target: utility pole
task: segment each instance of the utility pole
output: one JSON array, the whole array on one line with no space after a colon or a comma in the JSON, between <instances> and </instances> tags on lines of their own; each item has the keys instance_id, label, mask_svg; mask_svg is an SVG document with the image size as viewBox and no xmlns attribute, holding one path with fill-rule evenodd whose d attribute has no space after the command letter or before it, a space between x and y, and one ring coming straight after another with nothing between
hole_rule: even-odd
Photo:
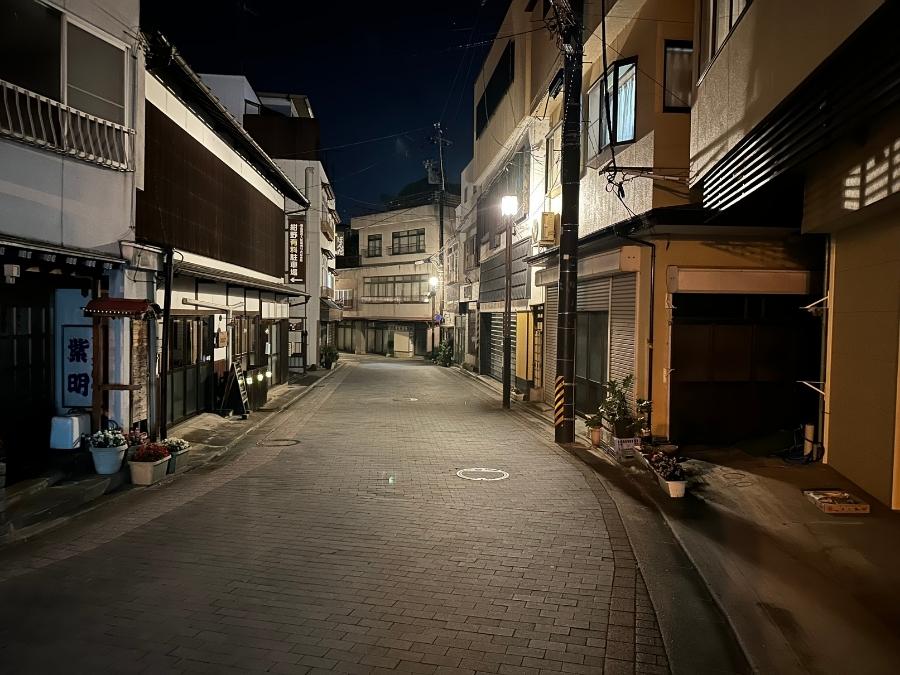
<instances>
[{"instance_id":1,"label":"utility pole","mask_svg":"<svg viewBox=\"0 0 900 675\"><path fill-rule=\"evenodd\" d=\"M577 249L579 213L582 71L583 47L583 0L569 0L568 3L553 2L559 19L564 57L564 90L561 165L562 199L561 218L562 223L559 248L559 291L556 375L554 398L555 441L560 444L570 444L575 442L575 363L577 292Z\"/></svg>"},{"instance_id":2,"label":"utility pole","mask_svg":"<svg viewBox=\"0 0 900 675\"><path fill-rule=\"evenodd\" d=\"M439 156L440 187L439 200L439 262L442 268L444 248L444 210L446 186L443 153L443 147L451 145L451 142L443 137L444 132L441 126L440 122L434 124L435 133L432 137L432 141L437 144Z\"/></svg>"},{"instance_id":3,"label":"utility pole","mask_svg":"<svg viewBox=\"0 0 900 675\"><path fill-rule=\"evenodd\" d=\"M159 440L166 440L168 431L168 424L167 415L169 402L168 395L168 386L170 346L172 287L174 280L174 250L170 248L165 251L164 268L165 285L164 290L164 305L163 310L161 358L159 374L160 383L159 387L158 436Z\"/></svg>"}]
</instances>

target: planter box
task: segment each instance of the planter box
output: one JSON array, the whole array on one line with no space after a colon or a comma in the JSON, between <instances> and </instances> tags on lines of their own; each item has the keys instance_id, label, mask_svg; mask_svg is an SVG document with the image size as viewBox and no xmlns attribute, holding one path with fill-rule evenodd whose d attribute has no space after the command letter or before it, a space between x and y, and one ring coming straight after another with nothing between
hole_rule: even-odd
<instances>
[{"instance_id":1,"label":"planter box","mask_svg":"<svg viewBox=\"0 0 900 675\"><path fill-rule=\"evenodd\" d=\"M610 454L618 461L626 461L634 459L636 451L635 449L640 443L640 438L623 438L615 437L612 432L604 427L602 428L601 437Z\"/></svg>"},{"instance_id":2,"label":"planter box","mask_svg":"<svg viewBox=\"0 0 900 675\"><path fill-rule=\"evenodd\" d=\"M190 448L179 451L171 451L167 472L169 474L174 474L178 469L183 467L187 459L186 455L190 452Z\"/></svg>"},{"instance_id":3,"label":"planter box","mask_svg":"<svg viewBox=\"0 0 900 675\"><path fill-rule=\"evenodd\" d=\"M100 475L111 475L116 473L120 470L125 453L127 449L126 445L116 447L102 448L90 446L90 450L96 472Z\"/></svg>"},{"instance_id":4,"label":"planter box","mask_svg":"<svg viewBox=\"0 0 900 675\"><path fill-rule=\"evenodd\" d=\"M170 458L167 457L155 462L129 462L131 474L132 483L136 485L151 485L161 480L166 475Z\"/></svg>"},{"instance_id":5,"label":"planter box","mask_svg":"<svg viewBox=\"0 0 900 675\"><path fill-rule=\"evenodd\" d=\"M684 497L686 488L686 481L666 481L654 471L654 474L663 490L672 498L679 498Z\"/></svg>"}]
</instances>

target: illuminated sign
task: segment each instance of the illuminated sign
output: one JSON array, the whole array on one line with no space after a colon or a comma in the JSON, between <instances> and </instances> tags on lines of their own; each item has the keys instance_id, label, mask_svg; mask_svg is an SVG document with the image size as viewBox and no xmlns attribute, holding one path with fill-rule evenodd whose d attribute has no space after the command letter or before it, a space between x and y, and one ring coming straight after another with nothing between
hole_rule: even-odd
<instances>
[{"instance_id":1,"label":"illuminated sign","mask_svg":"<svg viewBox=\"0 0 900 675\"><path fill-rule=\"evenodd\" d=\"M286 279L287 283L305 283L305 233L306 219L304 215L292 216L288 218L287 235L287 264Z\"/></svg>"}]
</instances>

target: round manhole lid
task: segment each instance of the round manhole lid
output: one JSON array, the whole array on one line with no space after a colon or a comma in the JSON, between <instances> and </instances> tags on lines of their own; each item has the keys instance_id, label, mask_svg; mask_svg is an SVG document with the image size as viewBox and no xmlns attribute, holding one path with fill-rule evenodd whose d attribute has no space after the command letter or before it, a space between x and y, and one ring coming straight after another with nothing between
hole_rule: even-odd
<instances>
[{"instance_id":1,"label":"round manhole lid","mask_svg":"<svg viewBox=\"0 0 900 675\"><path fill-rule=\"evenodd\" d=\"M266 439L257 441L257 446L266 447L290 447L298 444L301 442L296 439Z\"/></svg>"},{"instance_id":2,"label":"round manhole lid","mask_svg":"<svg viewBox=\"0 0 900 675\"><path fill-rule=\"evenodd\" d=\"M498 469L482 467L476 467L472 468L461 469L456 472L457 477L469 480L484 481L495 481L505 479L509 477L509 473Z\"/></svg>"}]
</instances>

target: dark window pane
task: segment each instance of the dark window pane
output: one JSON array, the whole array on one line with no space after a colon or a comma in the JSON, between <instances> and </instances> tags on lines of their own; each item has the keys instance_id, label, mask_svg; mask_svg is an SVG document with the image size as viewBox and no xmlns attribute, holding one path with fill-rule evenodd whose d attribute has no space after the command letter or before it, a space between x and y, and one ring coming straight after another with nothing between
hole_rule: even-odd
<instances>
[{"instance_id":1,"label":"dark window pane","mask_svg":"<svg viewBox=\"0 0 900 675\"><path fill-rule=\"evenodd\" d=\"M32 0L4 0L0 5L0 78L7 81L57 101L61 99L60 72L60 13Z\"/></svg>"},{"instance_id":2,"label":"dark window pane","mask_svg":"<svg viewBox=\"0 0 900 675\"><path fill-rule=\"evenodd\" d=\"M124 51L70 23L67 26L67 104L92 115L124 125Z\"/></svg>"}]
</instances>

